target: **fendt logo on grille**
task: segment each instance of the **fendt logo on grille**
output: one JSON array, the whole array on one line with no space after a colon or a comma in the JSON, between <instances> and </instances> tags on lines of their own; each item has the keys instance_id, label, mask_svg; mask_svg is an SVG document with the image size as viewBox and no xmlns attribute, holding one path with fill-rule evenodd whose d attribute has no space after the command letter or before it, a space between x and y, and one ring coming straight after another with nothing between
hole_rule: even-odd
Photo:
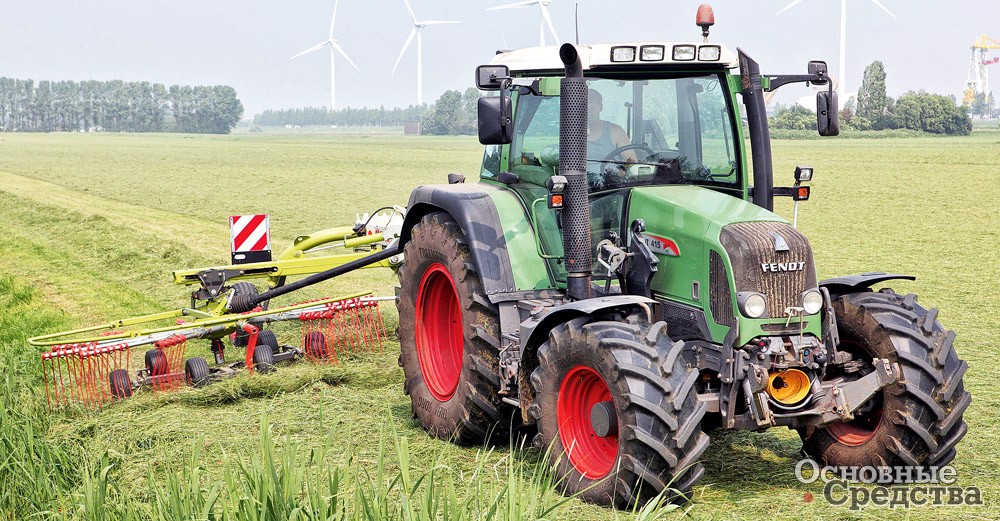
<instances>
[{"instance_id":1,"label":"fendt logo on grille","mask_svg":"<svg viewBox=\"0 0 1000 521\"><path fill-rule=\"evenodd\" d=\"M763 272L775 272L798 271L803 271L806 263L804 261L800 262L762 263L761 266Z\"/></svg>"}]
</instances>

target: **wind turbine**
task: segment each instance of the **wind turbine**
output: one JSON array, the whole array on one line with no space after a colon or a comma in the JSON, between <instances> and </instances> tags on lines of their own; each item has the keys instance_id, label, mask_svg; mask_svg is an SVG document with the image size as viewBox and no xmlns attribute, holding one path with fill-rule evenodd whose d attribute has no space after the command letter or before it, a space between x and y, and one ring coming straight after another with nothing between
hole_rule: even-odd
<instances>
[{"instance_id":1,"label":"wind turbine","mask_svg":"<svg viewBox=\"0 0 1000 521\"><path fill-rule=\"evenodd\" d=\"M540 45L545 46L545 26L547 25L556 43L560 41L547 8L547 6L551 4L552 0L527 0L513 3L489 8L486 10L492 10L507 9L529 7L536 4L540 9L541 17L539 24L539 29Z\"/></svg>"},{"instance_id":2,"label":"wind turbine","mask_svg":"<svg viewBox=\"0 0 1000 521\"><path fill-rule=\"evenodd\" d=\"M330 57L331 87L331 98L330 110L336 110L335 77L335 53L339 53L349 63L360 72L360 70L348 56L338 42L338 40L333 38L333 34L338 4L340 0L335 1L328 39L293 56L289 59L294 59L309 53L323 48L329 45Z\"/></svg>"},{"instance_id":3,"label":"wind turbine","mask_svg":"<svg viewBox=\"0 0 1000 521\"><path fill-rule=\"evenodd\" d=\"M416 17L412 8L408 0L403 0L405 6L413 22L413 28L409 34L403 46L392 71L394 73L407 49L415 37L417 42L417 102L418 106L423 106L422 73L422 46L421 29L431 25L436 25L462 23L459 21L449 21L431 20L419 21Z\"/></svg>"},{"instance_id":4,"label":"wind turbine","mask_svg":"<svg viewBox=\"0 0 1000 521\"><path fill-rule=\"evenodd\" d=\"M840 40L839 69L839 77L837 78L837 88L838 98L841 103L845 103L847 98L846 79L846 30L847 8L847 0L841 0L841 17ZM881 3L877 0L870 0L877 6L895 19L897 17ZM775 14L776 16L781 14L803 1L801 0L795 0Z\"/></svg>"}]
</instances>

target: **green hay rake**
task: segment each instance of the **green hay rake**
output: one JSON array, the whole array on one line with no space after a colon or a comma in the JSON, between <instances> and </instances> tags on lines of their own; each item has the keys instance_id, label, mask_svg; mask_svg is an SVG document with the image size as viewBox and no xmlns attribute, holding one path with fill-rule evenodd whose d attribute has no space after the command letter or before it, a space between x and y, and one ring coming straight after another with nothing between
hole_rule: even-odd
<instances>
[{"instance_id":1,"label":"green hay rake","mask_svg":"<svg viewBox=\"0 0 1000 521\"><path fill-rule=\"evenodd\" d=\"M175 284L199 286L191 294L191 306L28 339L30 344L44 349L41 358L48 402L53 407L80 404L89 409L132 396L133 390L172 391L187 385L202 387L217 379L230 377L242 370L271 373L278 362L305 358L316 363L339 364L347 353L380 351L386 334L378 302L394 297L373 297L368 292L325 298L269 309L269 299L361 267L388 267L400 261L392 256L402 217L401 208L391 208L388 213L377 213L356 226L332 228L297 238L276 260L172 272ZM268 325L279 322L299 322L301 329L301 347L280 344ZM208 340L215 361L213 367L202 357L186 358L187 342L198 339ZM233 346L246 348L244 359L227 364L224 352L227 341ZM145 348L141 368L133 374L133 350ZM270 289L261 295L251 279L267 279ZM287 276L311 275L305 279L286 285ZM349 253L326 253L346 249ZM377 256L377 261L360 260Z\"/></svg>"}]
</instances>

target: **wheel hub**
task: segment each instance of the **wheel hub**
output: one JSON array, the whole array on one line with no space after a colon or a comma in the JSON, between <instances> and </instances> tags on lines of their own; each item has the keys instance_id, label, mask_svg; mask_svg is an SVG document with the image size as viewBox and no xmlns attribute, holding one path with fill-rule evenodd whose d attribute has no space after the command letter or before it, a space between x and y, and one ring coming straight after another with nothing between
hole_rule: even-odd
<instances>
[{"instance_id":1,"label":"wheel hub","mask_svg":"<svg viewBox=\"0 0 1000 521\"><path fill-rule=\"evenodd\" d=\"M614 467L618 454L618 434L617 415L608 385L595 369L580 365L574 367L567 372L561 383L556 411L560 440L570 463L587 479L598 479L607 475Z\"/></svg>"}]
</instances>

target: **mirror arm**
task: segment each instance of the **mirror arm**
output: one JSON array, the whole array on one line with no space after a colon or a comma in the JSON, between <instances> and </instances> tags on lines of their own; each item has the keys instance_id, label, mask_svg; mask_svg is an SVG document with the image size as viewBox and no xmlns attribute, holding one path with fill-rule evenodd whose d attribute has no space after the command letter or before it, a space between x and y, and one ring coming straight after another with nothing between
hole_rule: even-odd
<instances>
[{"instance_id":1,"label":"mirror arm","mask_svg":"<svg viewBox=\"0 0 1000 521\"><path fill-rule=\"evenodd\" d=\"M768 88L764 89L767 93L773 91L784 85L792 83L803 83L807 82L816 85L821 85L828 84L832 87L832 83L827 75L821 74L807 75L767 75L769 82Z\"/></svg>"}]
</instances>

